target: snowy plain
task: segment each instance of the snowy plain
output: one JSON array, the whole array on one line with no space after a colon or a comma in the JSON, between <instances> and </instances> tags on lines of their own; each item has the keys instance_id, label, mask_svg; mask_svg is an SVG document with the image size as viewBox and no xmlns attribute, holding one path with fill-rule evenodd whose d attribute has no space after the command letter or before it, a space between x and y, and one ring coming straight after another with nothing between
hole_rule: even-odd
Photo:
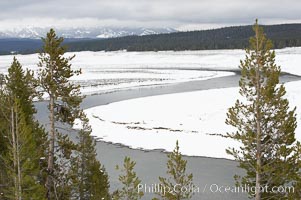
<instances>
[{"instance_id":1,"label":"snowy plain","mask_svg":"<svg viewBox=\"0 0 301 200\"><path fill-rule=\"evenodd\" d=\"M216 77L232 75L228 70L238 70L239 60L244 58L244 50L208 50L204 51L180 51L176 52L172 51L156 52L128 52L124 51L108 52L101 51L97 52L86 51L80 52L66 53L66 56L76 55L72 62L73 69L82 69L82 74L72 79L73 81L82 85L82 92L87 95L100 93L123 89L128 89L133 87L152 86L194 80L203 80ZM301 71L298 67L300 59L301 48L287 48L276 50L276 60L278 64L282 66L282 71L294 74L301 75ZM24 67L37 71L38 54L32 54L28 55L16 55L16 57ZM0 73L7 73L7 69L13 60L13 55L7 55L5 56L0 56ZM223 72L219 70L227 70L227 72Z\"/></svg>"},{"instance_id":2,"label":"snowy plain","mask_svg":"<svg viewBox=\"0 0 301 200\"><path fill-rule=\"evenodd\" d=\"M175 140L179 140L181 151L186 155L201 156L232 159L224 152L227 147L238 147L237 143L231 140L208 134L223 134L229 131L233 131L233 128L225 124L226 114L228 108L234 105L235 100L239 97L237 88L226 88L157 96L129 100L113 103L108 105L95 107L85 110L90 120L94 135L103 141L124 144L133 148L150 149L163 149L169 152L175 147ZM244 50L213 50L215 51L143 52L127 52L123 51L113 52L81 52L67 53L67 56L76 55L72 63L75 69L82 68L82 74L71 80L82 85L82 93L87 94L95 94L117 90L148 86L156 86L165 84L195 80L201 80L234 74L228 70L238 70L239 60L244 58ZM281 65L282 71L293 74L301 75L301 68L299 64L301 60L301 48L287 48L276 51L276 63ZM285 84L291 107L298 106L301 100L301 81ZM17 58L25 68L37 71L38 54L30 55L16 55ZM5 73L12 60L13 56L0 56L0 73ZM298 128L296 132L298 141L301 141L301 109L297 107Z\"/></svg>"},{"instance_id":3,"label":"snowy plain","mask_svg":"<svg viewBox=\"0 0 301 200\"><path fill-rule=\"evenodd\" d=\"M141 52L143 53L121 51L113 52L88 52L82 52L66 53L65 56L68 57L76 55L72 63L73 69L81 69L82 73L78 76L72 78L71 81L81 85L81 92L86 95L98 94L120 90L149 86L154 86L196 80L203 80L225 76L233 75L233 72L208 70L196 70L207 63L199 63L194 66L193 62L194 52L192 54L185 52L182 57L176 52ZM31 54L29 55L16 55L16 57L22 65L23 67L38 72L38 54ZM7 55L5 56L0 56L0 73L6 74L9 67L13 59L13 55Z\"/></svg>"}]
</instances>

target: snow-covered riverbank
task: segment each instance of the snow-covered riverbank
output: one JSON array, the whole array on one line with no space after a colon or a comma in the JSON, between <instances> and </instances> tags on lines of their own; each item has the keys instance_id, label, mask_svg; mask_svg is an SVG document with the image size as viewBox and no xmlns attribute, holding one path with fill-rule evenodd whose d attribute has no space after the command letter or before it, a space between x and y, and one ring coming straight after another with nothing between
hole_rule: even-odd
<instances>
[{"instance_id":1,"label":"snow-covered riverbank","mask_svg":"<svg viewBox=\"0 0 301 200\"><path fill-rule=\"evenodd\" d=\"M170 151L174 148L175 141L179 140L183 154L193 156L202 156L220 158L232 158L224 152L227 147L238 147L237 143L229 139L218 136L213 136L209 134L224 134L235 129L225 124L226 114L228 108L234 105L235 100L239 97L238 92L238 88L228 88L224 89L216 89L193 92L163 95L129 100L114 103L107 105L90 108L85 110L90 120L94 135L107 142L120 143L134 148L151 149L162 149ZM287 96L290 102L291 107L297 106L301 98L300 87L301 89L301 81L285 83L287 90ZM301 108L297 107L297 114L298 124L301 124ZM296 133L299 141L301 141L301 129L299 125Z\"/></svg>"}]
</instances>

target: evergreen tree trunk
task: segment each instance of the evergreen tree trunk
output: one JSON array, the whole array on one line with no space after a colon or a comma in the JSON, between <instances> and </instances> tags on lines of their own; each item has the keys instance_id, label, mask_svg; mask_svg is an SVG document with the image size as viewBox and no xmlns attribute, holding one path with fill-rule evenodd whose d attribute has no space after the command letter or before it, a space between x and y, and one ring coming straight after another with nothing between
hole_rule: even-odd
<instances>
[{"instance_id":1,"label":"evergreen tree trunk","mask_svg":"<svg viewBox=\"0 0 301 200\"><path fill-rule=\"evenodd\" d=\"M87 167L85 167L87 163L85 163L84 152L80 152L80 158L81 156L80 161L81 159L80 167L81 167L80 171L80 175L81 179L80 177L79 193L80 199L83 200L85 196L86 192L87 191L85 191L83 186L85 185L85 173L87 173L86 168ZM85 144L85 140L84 136L80 136L80 144L82 145L82 149L80 150L82 150L86 149Z\"/></svg>"},{"instance_id":2,"label":"evergreen tree trunk","mask_svg":"<svg viewBox=\"0 0 301 200\"><path fill-rule=\"evenodd\" d=\"M257 93L256 102L256 126L257 128L256 133L257 131L256 140L256 151L257 149L256 156L256 191L255 200L260 200L261 198L260 192L261 182L261 152L262 154L261 145L261 124L260 119L261 121L260 110L260 99L261 95L260 94L261 86L260 81L261 77L260 76L260 72L259 67L260 69L259 52L258 54L259 48L258 34L258 30L257 28L255 35L256 33L256 51L257 57L256 76L256 95Z\"/></svg>"},{"instance_id":3,"label":"evergreen tree trunk","mask_svg":"<svg viewBox=\"0 0 301 200\"><path fill-rule=\"evenodd\" d=\"M19 122L18 112L19 113L17 109L18 109L16 106L16 116L15 114L16 123L15 121L16 127L16 148L17 164L17 169L18 185L18 196L19 200L22 200L22 185L21 168L20 156L19 133L20 128L17 126L21 125L19 124L20 120Z\"/></svg>"},{"instance_id":4,"label":"evergreen tree trunk","mask_svg":"<svg viewBox=\"0 0 301 200\"><path fill-rule=\"evenodd\" d=\"M260 128L257 132L256 143L257 141L257 145L256 166L257 164L256 169L256 191L255 200L260 200L261 198L260 192L261 182L261 143L260 132ZM257 127L258 127L260 123L257 122Z\"/></svg>"},{"instance_id":5,"label":"evergreen tree trunk","mask_svg":"<svg viewBox=\"0 0 301 200\"><path fill-rule=\"evenodd\" d=\"M15 173L17 170L17 163L16 146L15 130L14 121L15 123L14 109L15 108L11 107L11 131L12 143L13 159L13 169ZM14 173L14 187L15 199L18 200L19 200L18 185L17 175L16 177Z\"/></svg>"},{"instance_id":6,"label":"evergreen tree trunk","mask_svg":"<svg viewBox=\"0 0 301 200\"><path fill-rule=\"evenodd\" d=\"M19 134L20 126L19 128L20 123L18 115L19 111L17 107L18 106L13 105L11 109L11 133L12 141L13 161L13 168L14 174L13 172L14 180L15 200L22 200L22 176L21 165L20 156L21 158L20 151L20 141Z\"/></svg>"},{"instance_id":7,"label":"evergreen tree trunk","mask_svg":"<svg viewBox=\"0 0 301 200\"><path fill-rule=\"evenodd\" d=\"M50 96L50 100L49 107L50 112L49 116L50 122L50 133L48 159L48 167L47 186L47 196L48 200L51 200L52 195L51 192L52 191L51 189L53 182L52 177L54 166L54 153L55 137L55 133L54 114L54 98L51 94Z\"/></svg>"}]
</instances>

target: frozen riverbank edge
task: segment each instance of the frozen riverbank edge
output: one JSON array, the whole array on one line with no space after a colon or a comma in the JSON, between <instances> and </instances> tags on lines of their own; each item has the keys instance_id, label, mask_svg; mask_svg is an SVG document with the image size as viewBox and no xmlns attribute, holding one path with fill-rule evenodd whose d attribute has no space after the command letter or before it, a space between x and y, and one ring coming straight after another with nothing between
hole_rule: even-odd
<instances>
[{"instance_id":1,"label":"frozen riverbank edge","mask_svg":"<svg viewBox=\"0 0 301 200\"><path fill-rule=\"evenodd\" d=\"M208 92L217 94L221 91L223 94L223 90L216 90L222 88L232 88L231 91L235 91L238 90L232 87L236 87L240 76L238 74L230 76L210 79L205 81L194 81L162 86L158 88L144 88L121 91L100 95L88 96L83 105L87 112L94 130L93 135L98 136L97 140L109 143L116 145L127 146L134 149L150 151L155 150L165 152L171 152L175 142L171 142L166 149L166 145L160 146L159 144L152 147L148 146L149 140L145 141L140 147L140 139L144 139L143 130L149 130L149 126L136 123L139 125L133 125L133 122L143 121L144 113L148 113L150 109L154 109L151 104L153 101L157 102L162 100L162 97L172 96L185 98L186 94L193 95L192 91L205 91L204 99L208 93ZM94 121L103 121L93 114L96 113L98 108L100 114L108 115L114 121L109 129L114 129L119 126L125 125L131 129L116 129L115 139L106 136L110 134L110 130L107 135L108 127L98 127L101 125ZM151 107L137 117L133 120L128 108L123 112L123 108L128 107L128 102L134 102L135 106L138 105L138 110L143 110L144 99L147 99L148 103L146 107ZM191 150L187 153L187 148L192 150L187 143L188 147L184 149L183 154L190 156L198 156L220 158L229 158L222 155L211 155L206 153L202 155L196 154ZM281 78L281 82L286 82L300 80L300 77L284 73ZM185 124L184 119L180 119L181 127L175 127L173 123L167 123L170 129L180 130ZM134 135L143 138L138 138L134 145L128 142L132 133L136 131L136 135ZM163 125L163 130L156 129L155 131L168 138L177 134L171 134L167 135ZM202 122L196 121L195 124L191 123L186 124L186 129L192 128ZM204 110L204 104L200 106L200 111L196 111L196 114ZM122 110L120 113L111 108L117 105L117 110ZM161 127L162 123L157 125L153 125L152 127ZM114 122L115 116L122 116L117 118ZM174 94L177 93L176 95L164 95L167 94ZM216 133L208 131L205 133ZM123 141L119 139L124 136ZM213 138L212 136L208 136L209 139ZM198 136L196 132L193 136ZM222 138L217 137L217 141ZM174 114L183 115L180 113L176 113ZM168 105L165 101L165 107ZM126 131L129 134L125 136ZM171 114L175 111L171 110ZM139 130L135 130L135 128L141 129ZM237 92L231 92L231 94L235 93ZM108 108L104 110L105 106ZM132 109L131 112L135 112Z\"/></svg>"}]
</instances>

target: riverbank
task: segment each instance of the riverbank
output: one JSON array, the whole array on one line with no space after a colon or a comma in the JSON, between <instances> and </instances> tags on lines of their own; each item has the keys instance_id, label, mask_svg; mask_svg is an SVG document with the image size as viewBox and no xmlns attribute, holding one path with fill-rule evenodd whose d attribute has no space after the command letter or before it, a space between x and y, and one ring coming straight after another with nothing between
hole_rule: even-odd
<instances>
[{"instance_id":1,"label":"riverbank","mask_svg":"<svg viewBox=\"0 0 301 200\"><path fill-rule=\"evenodd\" d=\"M136 149L131 149L125 146L98 141L97 144L97 157L105 167L109 175L111 187L112 191L119 187L118 174L115 169L116 164L121 164L125 156L129 156L137 162L135 169L143 184L154 184L158 182L158 176L165 176L167 156L162 150L147 151ZM147 87L128 90L123 90L97 95L87 96L83 102L82 107L84 109L107 104L124 100L156 95L187 92L194 91L218 88L222 88L237 87L240 76L237 74L235 75L223 77L200 81L195 81L165 85L158 87ZM193 173L194 177L194 183L203 189L206 185L217 184L221 186L234 186L234 182L233 175L243 173L238 167L235 161L202 157L193 157L183 156L188 162L187 167L187 171ZM208 190L194 196L194 199L206 199L210 200L221 199L241 200L248 199L245 194L229 194L213 193ZM38 111L37 117L46 127L48 122L47 107L47 101L35 103ZM288 74L284 74L281 78L281 82L286 82L300 80L300 77ZM69 131L71 138L75 139L75 131ZM150 199L153 195L147 193L144 199Z\"/></svg>"}]
</instances>

